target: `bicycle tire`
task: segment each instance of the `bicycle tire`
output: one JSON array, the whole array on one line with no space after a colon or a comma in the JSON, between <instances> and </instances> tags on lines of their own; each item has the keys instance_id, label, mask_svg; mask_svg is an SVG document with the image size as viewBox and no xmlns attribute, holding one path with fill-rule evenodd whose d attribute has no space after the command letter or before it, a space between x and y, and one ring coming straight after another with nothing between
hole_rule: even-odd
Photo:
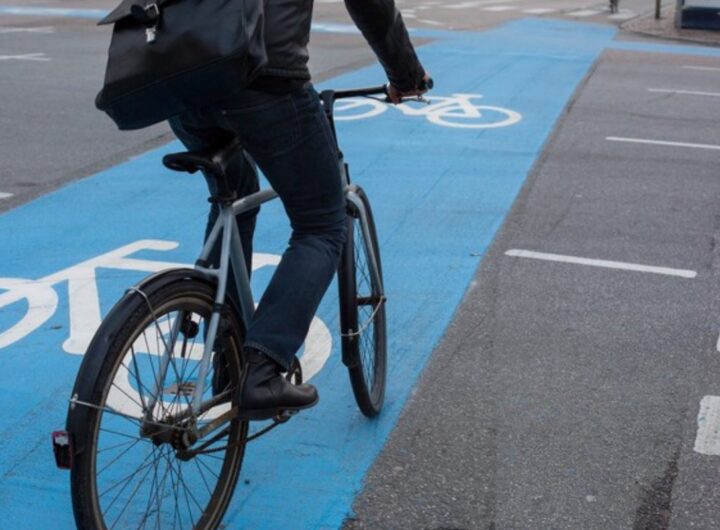
<instances>
[{"instance_id":1,"label":"bicycle tire","mask_svg":"<svg viewBox=\"0 0 720 530\"><path fill-rule=\"evenodd\" d=\"M151 393L143 378L159 379L159 356L157 375L154 369L152 337L145 333L151 328L156 344L174 325L174 319L182 318L176 339L168 348L173 352L164 379L158 387L163 391L151 415L152 420L164 422L180 414L189 401L189 388L195 388L193 376L198 367L196 344L198 337L204 342L206 325L203 321L209 319L214 305L215 287L197 279L189 278L168 283L162 277L141 286L144 296L131 290L115 306L96 333L78 374L73 396L85 404L70 405L68 428L74 443L74 461L71 472L71 492L76 525L81 529L164 527L168 526L208 530L218 528L233 494L244 456L248 424L235 417L223 425L222 437L206 448L216 453L199 454L186 461L179 460L175 441L157 444L155 438L139 431L146 402L142 397L144 389ZM229 395L240 380L242 371L242 328L233 308L224 313L206 383L210 397L217 393L215 371L223 362L228 385L224 390ZM129 398L133 380L139 401L128 400L124 408L117 405L120 385L124 385L123 373L130 384L124 391ZM134 408L140 417L132 420L114 414ZM131 476L127 473L135 461L141 464ZM107 475L110 466L120 466L124 471L113 470ZM146 346L146 355L141 355L143 341ZM198 422L211 420L200 415ZM149 429L161 430L153 423ZM114 498L110 503L109 490Z\"/></svg>"},{"instance_id":2,"label":"bicycle tire","mask_svg":"<svg viewBox=\"0 0 720 530\"><path fill-rule=\"evenodd\" d=\"M361 188L353 187L354 191L363 203L366 214L369 243L376 257L380 278L378 283L370 272L368 252L359 211L352 203L348 203L348 228L347 239L343 249L338 278L340 310L341 340L344 361L348 368L352 389L359 408L367 417L374 417L380 413L384 400L386 380L387 346L385 299L382 284L382 269L375 225L368 199Z\"/></svg>"}]
</instances>

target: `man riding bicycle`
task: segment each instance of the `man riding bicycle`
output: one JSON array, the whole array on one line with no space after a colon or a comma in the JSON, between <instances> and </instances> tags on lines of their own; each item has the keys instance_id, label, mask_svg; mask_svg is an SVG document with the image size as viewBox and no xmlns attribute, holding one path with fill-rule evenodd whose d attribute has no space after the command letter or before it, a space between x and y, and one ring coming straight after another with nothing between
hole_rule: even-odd
<instances>
[{"instance_id":1,"label":"man riding bicycle","mask_svg":"<svg viewBox=\"0 0 720 530\"><path fill-rule=\"evenodd\" d=\"M243 416L248 419L267 419L280 412L309 408L318 402L318 393L311 384L293 385L282 376L305 339L312 319L334 275L346 234L346 208L339 172L336 148L319 96L311 84L307 64L313 0L265 0L265 39L268 62L254 83L211 106L192 109L170 120L171 129L189 150L200 150L238 139L243 149L228 166L227 177L240 198L258 190L258 181L254 163L258 165L280 197L291 223L293 235L247 329L244 347L246 363L243 381L235 398ZM376 54L388 75L390 100L398 104L403 97L422 94L427 77L416 55L404 23L392 0L345 0L350 15ZM249 274L252 254L252 238L257 214L256 210L237 217ZM212 206L207 227L208 232L218 215L217 205Z\"/></svg>"}]
</instances>

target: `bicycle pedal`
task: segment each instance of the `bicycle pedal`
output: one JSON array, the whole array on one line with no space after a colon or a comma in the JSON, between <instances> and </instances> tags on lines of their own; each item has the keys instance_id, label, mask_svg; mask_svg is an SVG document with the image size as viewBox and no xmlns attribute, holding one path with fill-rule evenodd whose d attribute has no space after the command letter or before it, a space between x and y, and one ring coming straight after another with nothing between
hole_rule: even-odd
<instances>
[{"instance_id":1,"label":"bicycle pedal","mask_svg":"<svg viewBox=\"0 0 720 530\"><path fill-rule=\"evenodd\" d=\"M284 423L288 421L292 416L296 415L300 411L296 410L286 410L279 413L273 417L273 421L277 423Z\"/></svg>"},{"instance_id":2,"label":"bicycle pedal","mask_svg":"<svg viewBox=\"0 0 720 530\"><path fill-rule=\"evenodd\" d=\"M61 430L63 431L54 431L52 434L52 438L53 452L55 456L56 466L60 469L68 470L72 468L72 448L70 435L67 431Z\"/></svg>"}]
</instances>

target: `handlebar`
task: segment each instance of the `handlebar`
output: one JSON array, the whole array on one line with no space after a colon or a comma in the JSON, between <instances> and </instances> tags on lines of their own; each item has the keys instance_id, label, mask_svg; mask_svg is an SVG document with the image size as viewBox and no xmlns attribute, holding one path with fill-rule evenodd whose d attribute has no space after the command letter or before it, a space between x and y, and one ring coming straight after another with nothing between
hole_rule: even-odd
<instances>
[{"instance_id":1,"label":"handlebar","mask_svg":"<svg viewBox=\"0 0 720 530\"><path fill-rule=\"evenodd\" d=\"M334 91L334 99L338 99L367 96L380 95L389 96L389 84L380 85L380 86L364 88ZM422 83L418 88L421 90L431 90L434 86L434 82L432 78L422 82Z\"/></svg>"}]
</instances>

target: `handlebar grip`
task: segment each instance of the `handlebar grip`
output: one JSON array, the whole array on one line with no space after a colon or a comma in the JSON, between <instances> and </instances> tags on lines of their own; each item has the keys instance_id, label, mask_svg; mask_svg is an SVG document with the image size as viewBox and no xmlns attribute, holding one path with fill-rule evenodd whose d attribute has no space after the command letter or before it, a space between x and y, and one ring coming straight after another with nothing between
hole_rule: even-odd
<instances>
[{"instance_id":1,"label":"handlebar grip","mask_svg":"<svg viewBox=\"0 0 720 530\"><path fill-rule=\"evenodd\" d=\"M431 78L426 79L428 80L423 80L418 88L421 90L430 90L434 88L434 80Z\"/></svg>"}]
</instances>

